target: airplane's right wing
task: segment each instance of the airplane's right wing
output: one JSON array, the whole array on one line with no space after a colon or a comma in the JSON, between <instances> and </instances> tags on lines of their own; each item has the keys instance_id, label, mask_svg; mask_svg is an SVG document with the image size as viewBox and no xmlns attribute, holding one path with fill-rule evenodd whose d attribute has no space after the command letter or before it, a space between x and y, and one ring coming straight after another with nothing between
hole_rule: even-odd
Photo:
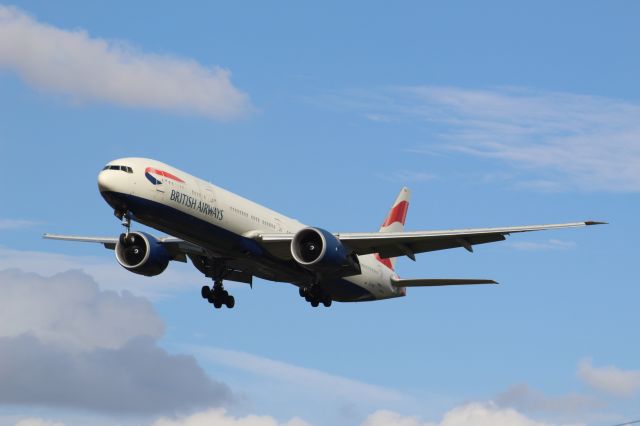
<instances>
[{"instance_id":1,"label":"airplane's right wing","mask_svg":"<svg viewBox=\"0 0 640 426\"><path fill-rule=\"evenodd\" d=\"M197 245L181 239L173 237L160 237L156 239L174 256L174 260L186 262L186 255L207 255L206 251L201 247ZM119 237L103 237L87 236L67 235L44 233L43 238L47 239L80 242L98 243L104 245L105 248L113 250L118 242Z\"/></svg>"}]
</instances>

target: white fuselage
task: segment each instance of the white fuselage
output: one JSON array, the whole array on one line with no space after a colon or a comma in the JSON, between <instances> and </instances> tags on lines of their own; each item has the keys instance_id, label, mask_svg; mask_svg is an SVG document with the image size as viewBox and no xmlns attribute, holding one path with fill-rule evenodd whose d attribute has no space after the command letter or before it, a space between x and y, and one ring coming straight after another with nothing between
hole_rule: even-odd
<instances>
[{"instance_id":1,"label":"white fuselage","mask_svg":"<svg viewBox=\"0 0 640 426\"><path fill-rule=\"evenodd\" d=\"M135 220L171 235L202 246L214 256L235 259L254 275L274 281L287 281L297 285L304 285L309 273L292 261L290 252L259 254L251 243L260 233L295 233L307 226L300 222L161 162L142 158L126 158L111 161L98 176L98 183L101 193L114 209L125 208L133 213ZM362 274L342 278L332 286L337 289L335 300L358 301L382 299L403 296L405 292L391 285L391 277L396 274L372 255L358 256ZM341 285L359 287L339 295Z\"/></svg>"}]
</instances>

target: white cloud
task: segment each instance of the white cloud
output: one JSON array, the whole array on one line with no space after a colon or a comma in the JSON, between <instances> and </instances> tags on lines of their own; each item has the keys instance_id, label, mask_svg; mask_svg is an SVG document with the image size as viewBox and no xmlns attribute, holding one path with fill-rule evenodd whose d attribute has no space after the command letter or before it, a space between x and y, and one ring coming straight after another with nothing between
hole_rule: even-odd
<instances>
[{"instance_id":1,"label":"white cloud","mask_svg":"<svg viewBox=\"0 0 640 426\"><path fill-rule=\"evenodd\" d=\"M230 71L217 67L207 68L193 60L142 52L124 43L92 37L82 30L66 30L38 22L17 8L0 5L0 67L15 71L27 82L36 87L68 95L75 99L107 102L130 107L150 108L195 114L218 119L232 119L246 114L251 108L247 95L241 92L230 83Z\"/></svg>"},{"instance_id":2,"label":"white cloud","mask_svg":"<svg viewBox=\"0 0 640 426\"><path fill-rule=\"evenodd\" d=\"M47 420L39 418L28 418L18 421L14 426L65 426L64 423Z\"/></svg>"},{"instance_id":3,"label":"white cloud","mask_svg":"<svg viewBox=\"0 0 640 426\"><path fill-rule=\"evenodd\" d=\"M378 411L369 416L362 424L362 426L466 426L470 425L477 426L550 426L549 424L536 421L529 418L512 409L500 408L491 403L470 403L451 410L445 414L440 422L433 423L429 422L425 422L416 417L407 417L391 411L383 410Z\"/></svg>"},{"instance_id":4,"label":"white cloud","mask_svg":"<svg viewBox=\"0 0 640 426\"><path fill-rule=\"evenodd\" d=\"M187 346L188 352L196 354L200 359L234 368L264 377L268 377L272 381L294 385L298 388L312 389L319 394L327 394L357 401L378 402L392 403L406 400L407 396L397 391L312 369L302 367L243 352L209 347Z\"/></svg>"},{"instance_id":5,"label":"white cloud","mask_svg":"<svg viewBox=\"0 0 640 426\"><path fill-rule=\"evenodd\" d=\"M163 418L154 422L152 426L208 426L212 425L221 426L308 426L308 423L298 418L294 418L284 423L279 422L274 418L270 416L250 415L242 417L235 417L228 415L224 409L212 409L203 412L194 414L180 419L173 419Z\"/></svg>"},{"instance_id":6,"label":"white cloud","mask_svg":"<svg viewBox=\"0 0 640 426\"><path fill-rule=\"evenodd\" d=\"M521 181L516 186L526 186L545 191L555 191L575 188L587 191L640 191L640 105L616 99L559 92L548 92L509 88L490 90L473 90L455 87L419 86L394 88L369 92L353 92L336 96L331 102L337 102L348 108L362 111L365 117L385 116L387 120L420 122L434 129L438 142L415 150L452 152L503 161L512 166Z\"/></svg>"},{"instance_id":7,"label":"white cloud","mask_svg":"<svg viewBox=\"0 0 640 426\"><path fill-rule=\"evenodd\" d=\"M0 230L4 230L19 229L31 227L37 225L37 223L32 221L27 220L15 219L0 218Z\"/></svg>"},{"instance_id":8,"label":"white cloud","mask_svg":"<svg viewBox=\"0 0 640 426\"><path fill-rule=\"evenodd\" d=\"M580 379L593 388L608 393L619 396L630 396L637 392L640 388L640 370L623 370L614 366L594 367L590 359L585 359L579 362L577 373Z\"/></svg>"},{"instance_id":9,"label":"white cloud","mask_svg":"<svg viewBox=\"0 0 640 426\"><path fill-rule=\"evenodd\" d=\"M387 410L379 410L368 416L362 424L362 426L421 426L425 424L417 417L404 416L395 412Z\"/></svg>"}]
</instances>

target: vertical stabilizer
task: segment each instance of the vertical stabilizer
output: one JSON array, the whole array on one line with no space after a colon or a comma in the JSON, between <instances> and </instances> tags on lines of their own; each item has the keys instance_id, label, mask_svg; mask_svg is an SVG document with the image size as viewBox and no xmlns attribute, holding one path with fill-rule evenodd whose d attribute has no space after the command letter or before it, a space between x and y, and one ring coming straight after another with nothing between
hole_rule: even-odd
<instances>
[{"instance_id":1,"label":"vertical stabilizer","mask_svg":"<svg viewBox=\"0 0 640 426\"><path fill-rule=\"evenodd\" d=\"M382 225L379 231L380 233L389 232L399 232L403 231L406 217L408 211L411 194L409 188L403 187L397 197ZM394 269L395 262L395 258L382 258L376 253L376 258L382 263L391 269Z\"/></svg>"}]
</instances>

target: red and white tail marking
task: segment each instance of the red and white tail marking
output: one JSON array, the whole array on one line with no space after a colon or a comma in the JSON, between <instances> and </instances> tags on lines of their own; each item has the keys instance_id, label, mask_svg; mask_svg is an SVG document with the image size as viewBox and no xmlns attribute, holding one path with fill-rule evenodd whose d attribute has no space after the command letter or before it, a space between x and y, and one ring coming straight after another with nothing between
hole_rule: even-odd
<instances>
[{"instance_id":1,"label":"red and white tail marking","mask_svg":"<svg viewBox=\"0 0 640 426\"><path fill-rule=\"evenodd\" d=\"M387 216L384 221L379 231L380 232L400 232L404 230L404 226L408 210L411 193L407 187L403 187L400 192ZM375 254L376 259L392 270L394 269L395 262L395 258L381 258L379 254Z\"/></svg>"}]
</instances>

